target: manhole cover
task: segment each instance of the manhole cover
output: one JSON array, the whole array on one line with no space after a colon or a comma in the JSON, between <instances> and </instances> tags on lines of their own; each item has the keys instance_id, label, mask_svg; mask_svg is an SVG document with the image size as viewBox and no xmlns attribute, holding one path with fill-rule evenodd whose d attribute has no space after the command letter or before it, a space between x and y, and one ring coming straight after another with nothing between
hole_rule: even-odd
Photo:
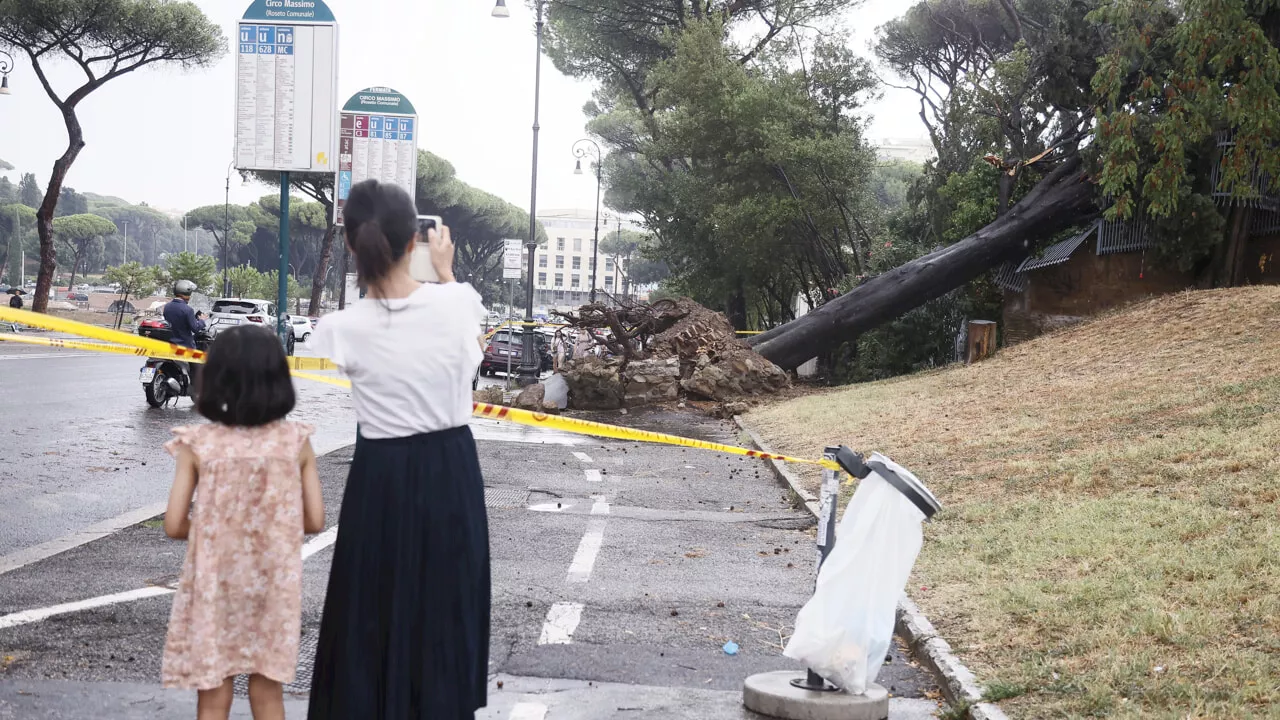
<instances>
[{"instance_id":1,"label":"manhole cover","mask_svg":"<svg viewBox=\"0 0 1280 720\"><path fill-rule=\"evenodd\" d=\"M485 487L485 506L489 508L513 508L526 506L530 494L527 490L510 487Z\"/></svg>"},{"instance_id":2,"label":"manhole cover","mask_svg":"<svg viewBox=\"0 0 1280 720\"><path fill-rule=\"evenodd\" d=\"M302 637L300 642L297 669L294 682L283 687L283 691L286 695L293 694L309 694L313 675L318 639L318 628L310 631ZM234 695L241 697L248 697L247 675L236 676L234 683Z\"/></svg>"}]
</instances>

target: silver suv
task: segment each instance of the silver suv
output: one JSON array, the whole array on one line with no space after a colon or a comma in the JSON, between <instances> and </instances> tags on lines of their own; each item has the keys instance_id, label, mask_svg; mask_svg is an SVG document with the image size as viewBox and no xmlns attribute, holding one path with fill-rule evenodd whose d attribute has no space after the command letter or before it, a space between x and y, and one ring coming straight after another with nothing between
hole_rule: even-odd
<instances>
[{"instance_id":1,"label":"silver suv","mask_svg":"<svg viewBox=\"0 0 1280 720\"><path fill-rule=\"evenodd\" d=\"M214 338L221 330L247 323L261 324L274 331L277 325L276 306L272 302L254 299L224 298L213 301L207 325L208 331ZM287 347L287 354L292 356L295 350L296 338L293 324L286 315L286 322L289 332Z\"/></svg>"}]
</instances>

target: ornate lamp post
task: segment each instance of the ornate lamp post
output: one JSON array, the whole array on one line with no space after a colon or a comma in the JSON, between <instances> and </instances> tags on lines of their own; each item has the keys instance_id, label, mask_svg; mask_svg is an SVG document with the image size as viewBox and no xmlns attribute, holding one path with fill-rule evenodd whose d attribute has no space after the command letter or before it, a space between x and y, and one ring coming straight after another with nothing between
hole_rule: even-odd
<instances>
[{"instance_id":1,"label":"ornate lamp post","mask_svg":"<svg viewBox=\"0 0 1280 720\"><path fill-rule=\"evenodd\" d=\"M596 300L599 231L600 219L600 202L602 183L602 155L599 145L592 140L583 138L576 142L572 149L574 156L578 158L574 172L578 175L583 174L581 163L583 158L588 157L593 158L595 163L597 182L597 191L595 211L595 224L592 249L591 281L590 302L594 304Z\"/></svg>"}]
</instances>

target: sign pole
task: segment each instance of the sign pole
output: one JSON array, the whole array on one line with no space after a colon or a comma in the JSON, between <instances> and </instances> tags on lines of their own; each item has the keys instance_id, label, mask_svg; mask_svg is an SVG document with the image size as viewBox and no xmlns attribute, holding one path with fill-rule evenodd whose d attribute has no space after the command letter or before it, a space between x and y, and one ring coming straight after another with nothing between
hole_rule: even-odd
<instances>
[{"instance_id":1,"label":"sign pole","mask_svg":"<svg viewBox=\"0 0 1280 720\"><path fill-rule=\"evenodd\" d=\"M290 223L289 194L290 173L286 171L280 173L280 215L279 238L279 274L277 305L277 328L280 339L287 352L289 328L286 313L288 300L289 242L289 227Z\"/></svg>"}]
</instances>

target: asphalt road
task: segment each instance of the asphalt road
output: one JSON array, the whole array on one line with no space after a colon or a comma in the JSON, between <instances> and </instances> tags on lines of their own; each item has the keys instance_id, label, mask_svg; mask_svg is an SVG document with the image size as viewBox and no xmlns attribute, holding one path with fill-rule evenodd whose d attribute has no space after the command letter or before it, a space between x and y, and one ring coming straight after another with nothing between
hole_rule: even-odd
<instances>
[{"instance_id":1,"label":"asphalt road","mask_svg":"<svg viewBox=\"0 0 1280 720\"><path fill-rule=\"evenodd\" d=\"M172 478L172 464L162 447L172 427L201 421L186 397L166 409L154 410L147 406L137 374L143 362L136 357L93 354L0 343L0 441L0 567L5 556L60 538L140 508L165 501ZM344 389L300 381L298 419L317 424L316 446L325 453L354 441L354 421Z\"/></svg>"},{"instance_id":2,"label":"asphalt road","mask_svg":"<svg viewBox=\"0 0 1280 720\"><path fill-rule=\"evenodd\" d=\"M754 461L683 449L585 438L476 422L490 518L494 589L490 706L476 715L485 720L589 720L627 718L724 720L756 717L740 708L741 681L751 673L795 667L780 652L796 613L812 591L814 551L812 520L789 506L766 469ZM154 520L137 523L78 547L0 574L0 718L161 718L193 714L190 694L160 691L157 682L167 617L185 546L167 539ZM17 440L0 447L0 550L46 541L164 498L173 464L158 448L171 426L195 420L188 403L176 410L149 411L135 378L137 359L26 356L0 345L0 417ZM304 574L304 631L298 681L291 688L289 718L302 717L331 553L328 534L313 539ZM894 692L893 720L931 717L936 705L922 698L932 689L926 675L896 651L878 680ZM344 391L301 385L300 419L332 426L335 439L352 423ZM688 414L629 414L625 422L735 444L738 435L726 424ZM339 449L320 460L330 524L337 519L350 449ZM722 649L731 640L741 647L735 656Z\"/></svg>"}]
</instances>

